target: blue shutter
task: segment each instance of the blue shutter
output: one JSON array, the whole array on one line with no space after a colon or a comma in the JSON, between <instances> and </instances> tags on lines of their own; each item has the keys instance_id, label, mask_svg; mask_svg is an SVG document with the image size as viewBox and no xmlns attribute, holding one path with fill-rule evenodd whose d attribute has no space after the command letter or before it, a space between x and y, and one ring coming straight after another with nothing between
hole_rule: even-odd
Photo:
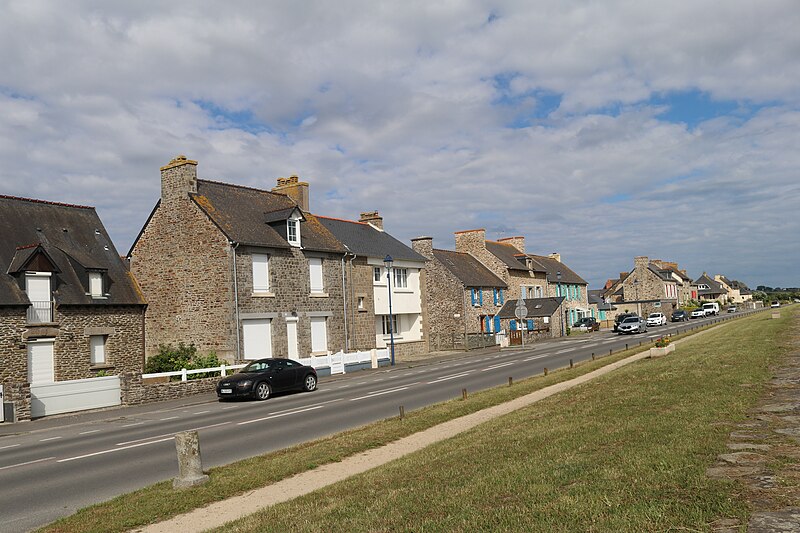
<instances>
[{"instance_id":1,"label":"blue shutter","mask_svg":"<svg viewBox=\"0 0 800 533\"><path fill-rule=\"evenodd\" d=\"M483 293L482 288L479 288L478 291L479 301L479 303L482 307L483 303L483 299L482 295Z\"/></svg>"},{"instance_id":2,"label":"blue shutter","mask_svg":"<svg viewBox=\"0 0 800 533\"><path fill-rule=\"evenodd\" d=\"M494 305L497 305L498 303L498 298L497 289L495 288L494 287L493 292Z\"/></svg>"},{"instance_id":3,"label":"blue shutter","mask_svg":"<svg viewBox=\"0 0 800 533\"><path fill-rule=\"evenodd\" d=\"M534 323L533 319L528 319L527 322L527 327L528 331L533 331L534 327Z\"/></svg>"},{"instance_id":4,"label":"blue shutter","mask_svg":"<svg viewBox=\"0 0 800 533\"><path fill-rule=\"evenodd\" d=\"M471 304L474 306L476 302L476 293L474 288L472 289L471 290Z\"/></svg>"},{"instance_id":5,"label":"blue shutter","mask_svg":"<svg viewBox=\"0 0 800 533\"><path fill-rule=\"evenodd\" d=\"M491 323L489 315L484 318L485 324L485 332L490 333L491 331Z\"/></svg>"},{"instance_id":6,"label":"blue shutter","mask_svg":"<svg viewBox=\"0 0 800 533\"><path fill-rule=\"evenodd\" d=\"M500 317L496 315L494 318L494 330L495 332L499 332L501 328L501 326Z\"/></svg>"},{"instance_id":7,"label":"blue shutter","mask_svg":"<svg viewBox=\"0 0 800 533\"><path fill-rule=\"evenodd\" d=\"M517 329L517 325L515 320L511 320L510 322L510 326L512 331L516 331Z\"/></svg>"},{"instance_id":8,"label":"blue shutter","mask_svg":"<svg viewBox=\"0 0 800 533\"><path fill-rule=\"evenodd\" d=\"M580 299L581 297L581 287L579 286L577 286L577 299Z\"/></svg>"},{"instance_id":9,"label":"blue shutter","mask_svg":"<svg viewBox=\"0 0 800 533\"><path fill-rule=\"evenodd\" d=\"M504 302L504 295L502 287L501 289L500 287L499 292L500 304L503 304Z\"/></svg>"},{"instance_id":10,"label":"blue shutter","mask_svg":"<svg viewBox=\"0 0 800 533\"><path fill-rule=\"evenodd\" d=\"M604 310L600 310L600 320L605 320L606 318L606 312Z\"/></svg>"}]
</instances>

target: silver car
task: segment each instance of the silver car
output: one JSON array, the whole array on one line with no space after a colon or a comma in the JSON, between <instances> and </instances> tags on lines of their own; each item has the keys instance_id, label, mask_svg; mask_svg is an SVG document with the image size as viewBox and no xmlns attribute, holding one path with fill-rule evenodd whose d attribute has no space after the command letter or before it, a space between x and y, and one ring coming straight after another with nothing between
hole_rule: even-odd
<instances>
[{"instance_id":1,"label":"silver car","mask_svg":"<svg viewBox=\"0 0 800 533\"><path fill-rule=\"evenodd\" d=\"M633 316L624 319L618 326L618 334L630 334L646 332L647 330L647 322L641 317L637 316Z\"/></svg>"}]
</instances>

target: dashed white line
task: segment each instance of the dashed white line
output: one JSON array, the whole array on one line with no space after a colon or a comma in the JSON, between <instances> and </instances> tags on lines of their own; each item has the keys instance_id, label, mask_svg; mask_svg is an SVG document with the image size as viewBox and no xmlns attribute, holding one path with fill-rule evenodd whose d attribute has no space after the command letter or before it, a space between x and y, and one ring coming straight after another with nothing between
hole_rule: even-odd
<instances>
[{"instance_id":1,"label":"dashed white line","mask_svg":"<svg viewBox=\"0 0 800 533\"><path fill-rule=\"evenodd\" d=\"M93 429L95 430L91 430L79 433L79 435L84 435L96 433L102 431L99 429Z\"/></svg>"},{"instance_id":2,"label":"dashed white line","mask_svg":"<svg viewBox=\"0 0 800 533\"><path fill-rule=\"evenodd\" d=\"M116 444L116 446L124 446L130 444L146 441L153 439L160 439L164 437L172 438L177 432L172 432L170 433L147 437L130 441L121 442ZM224 422L210 425L187 429L186 431L198 431L203 429L207 429L220 426L226 425L232 423L229 421Z\"/></svg>"},{"instance_id":3,"label":"dashed white line","mask_svg":"<svg viewBox=\"0 0 800 533\"><path fill-rule=\"evenodd\" d=\"M449 376L437 379L433 381L427 382L427 384L433 384L448 380L455 379L462 377L464 377L472 373L474 371L468 371L462 373Z\"/></svg>"},{"instance_id":4,"label":"dashed white line","mask_svg":"<svg viewBox=\"0 0 800 533\"><path fill-rule=\"evenodd\" d=\"M59 436L55 436L55 437L46 438L44 439L40 439L39 443L40 442L44 442L61 439L63 437Z\"/></svg>"},{"instance_id":5,"label":"dashed white line","mask_svg":"<svg viewBox=\"0 0 800 533\"><path fill-rule=\"evenodd\" d=\"M121 426L121 428L133 427L134 426L142 425L146 422L136 422L138 423L134 423Z\"/></svg>"},{"instance_id":6,"label":"dashed white line","mask_svg":"<svg viewBox=\"0 0 800 533\"><path fill-rule=\"evenodd\" d=\"M160 421L164 421L171 420L179 418L178 416L171 416L173 417L168 417L159 419Z\"/></svg>"},{"instance_id":7,"label":"dashed white line","mask_svg":"<svg viewBox=\"0 0 800 533\"><path fill-rule=\"evenodd\" d=\"M245 425L253 423L276 418L300 413L318 409L324 407L324 405L319 405L317 406L309 407L304 409L300 409L292 410L288 412L284 412L279 414L274 414L266 417L240 422L236 425Z\"/></svg>"},{"instance_id":8,"label":"dashed white line","mask_svg":"<svg viewBox=\"0 0 800 533\"><path fill-rule=\"evenodd\" d=\"M193 413L195 415L206 414L212 412L209 410L204 410L206 411L202 411Z\"/></svg>"},{"instance_id":9,"label":"dashed white line","mask_svg":"<svg viewBox=\"0 0 800 533\"><path fill-rule=\"evenodd\" d=\"M510 362L508 362L491 366L481 370L483 372L492 370L512 365L516 362L514 361Z\"/></svg>"},{"instance_id":10,"label":"dashed white line","mask_svg":"<svg viewBox=\"0 0 800 533\"><path fill-rule=\"evenodd\" d=\"M80 459L101 455L133 448L142 446L152 444L168 441L173 439L173 436L169 436L169 437L157 440L135 444L129 446L105 450L101 451L74 457L63 459L57 461L58 463L67 462Z\"/></svg>"},{"instance_id":11,"label":"dashed white line","mask_svg":"<svg viewBox=\"0 0 800 533\"><path fill-rule=\"evenodd\" d=\"M11 444L13 445L0 446L0 449L4 449L16 447L21 445L19 444Z\"/></svg>"},{"instance_id":12,"label":"dashed white line","mask_svg":"<svg viewBox=\"0 0 800 533\"><path fill-rule=\"evenodd\" d=\"M54 459L56 457L46 457L48 458L44 458L26 462L0 467L0 470L10 469L13 468L27 465Z\"/></svg>"},{"instance_id":13,"label":"dashed white line","mask_svg":"<svg viewBox=\"0 0 800 533\"><path fill-rule=\"evenodd\" d=\"M541 354L543 355L538 355L529 357L523 360L524 361L528 361L540 359L544 358L549 357L549 354Z\"/></svg>"},{"instance_id":14,"label":"dashed white line","mask_svg":"<svg viewBox=\"0 0 800 533\"><path fill-rule=\"evenodd\" d=\"M370 398L381 395L397 392L408 389L410 385L409 386L399 387L400 388L391 389L380 391L376 391L360 397L350 399L349 401L355 401Z\"/></svg>"},{"instance_id":15,"label":"dashed white line","mask_svg":"<svg viewBox=\"0 0 800 533\"><path fill-rule=\"evenodd\" d=\"M567 348L565 349L564 349L554 352L554 354L560 354L575 350L577 348Z\"/></svg>"}]
</instances>

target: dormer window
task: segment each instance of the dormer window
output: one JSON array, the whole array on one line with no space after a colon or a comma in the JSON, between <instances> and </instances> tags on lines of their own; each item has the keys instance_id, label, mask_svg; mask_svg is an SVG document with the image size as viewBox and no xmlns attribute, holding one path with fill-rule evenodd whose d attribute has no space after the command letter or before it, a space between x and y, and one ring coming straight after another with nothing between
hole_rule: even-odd
<instances>
[{"instance_id":1,"label":"dormer window","mask_svg":"<svg viewBox=\"0 0 800 533\"><path fill-rule=\"evenodd\" d=\"M287 240L290 245L298 247L301 246L300 233L300 225L299 227L300 218L297 214L293 214L287 221Z\"/></svg>"},{"instance_id":2,"label":"dormer window","mask_svg":"<svg viewBox=\"0 0 800 533\"><path fill-rule=\"evenodd\" d=\"M98 272L89 272L89 292L92 298L103 298L103 277L102 273Z\"/></svg>"}]
</instances>

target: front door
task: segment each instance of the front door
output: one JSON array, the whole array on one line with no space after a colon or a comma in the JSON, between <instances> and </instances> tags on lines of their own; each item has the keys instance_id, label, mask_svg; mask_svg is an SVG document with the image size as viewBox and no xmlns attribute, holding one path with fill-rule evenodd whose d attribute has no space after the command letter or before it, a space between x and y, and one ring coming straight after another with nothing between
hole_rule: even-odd
<instances>
[{"instance_id":1,"label":"front door","mask_svg":"<svg viewBox=\"0 0 800 533\"><path fill-rule=\"evenodd\" d=\"M288 354L288 358L293 359L298 359L298 336L297 329L298 319L295 317L286 318L287 330Z\"/></svg>"},{"instance_id":2,"label":"front door","mask_svg":"<svg viewBox=\"0 0 800 533\"><path fill-rule=\"evenodd\" d=\"M38 383L50 383L54 382L54 367L53 354L54 340L40 340L28 342L28 381L33 384Z\"/></svg>"}]
</instances>

